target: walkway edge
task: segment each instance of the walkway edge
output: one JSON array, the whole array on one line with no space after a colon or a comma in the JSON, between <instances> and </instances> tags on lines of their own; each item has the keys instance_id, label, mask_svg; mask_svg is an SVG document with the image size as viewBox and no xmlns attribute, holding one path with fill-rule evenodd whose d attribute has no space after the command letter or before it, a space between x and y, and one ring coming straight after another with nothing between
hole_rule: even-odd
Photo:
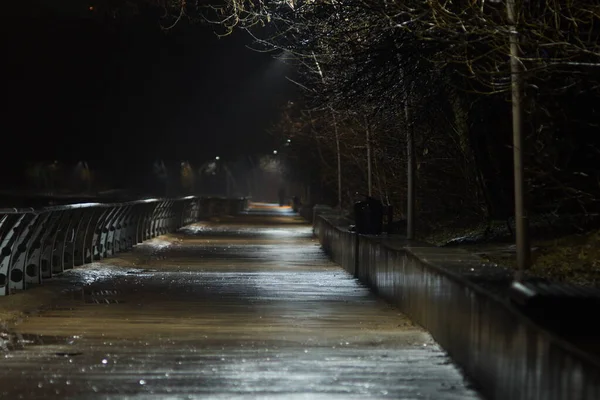
<instances>
[{"instance_id":1,"label":"walkway edge","mask_svg":"<svg viewBox=\"0 0 600 400\"><path fill-rule=\"evenodd\" d=\"M377 237L361 236L357 252L355 234L337 226L325 214L314 218L314 232L324 249L332 259L406 314L416 323L424 327L477 385L486 398L519 400L532 399L560 399L579 400L600 398L600 361L572 346L534 323L515 308L481 286L469 280L465 276L480 269L488 268L479 258L461 250L415 246L411 243L390 244Z\"/></svg>"}]
</instances>

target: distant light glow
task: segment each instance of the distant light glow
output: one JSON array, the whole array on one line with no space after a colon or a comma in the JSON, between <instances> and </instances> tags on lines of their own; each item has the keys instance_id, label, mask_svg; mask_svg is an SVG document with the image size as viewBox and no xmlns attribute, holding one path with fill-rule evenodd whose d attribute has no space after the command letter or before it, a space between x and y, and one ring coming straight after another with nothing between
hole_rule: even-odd
<instances>
[{"instance_id":1,"label":"distant light glow","mask_svg":"<svg viewBox=\"0 0 600 400\"><path fill-rule=\"evenodd\" d=\"M212 161L208 163L201 173L203 173L209 175L215 175L216 173L217 165L216 161Z\"/></svg>"},{"instance_id":2,"label":"distant light glow","mask_svg":"<svg viewBox=\"0 0 600 400\"><path fill-rule=\"evenodd\" d=\"M291 143L291 139L287 139L287 143Z\"/></svg>"},{"instance_id":3,"label":"distant light glow","mask_svg":"<svg viewBox=\"0 0 600 400\"><path fill-rule=\"evenodd\" d=\"M273 153L275 155L279 152L276 150L274 150Z\"/></svg>"},{"instance_id":4,"label":"distant light glow","mask_svg":"<svg viewBox=\"0 0 600 400\"><path fill-rule=\"evenodd\" d=\"M281 172L282 168L281 162L280 161L278 157L265 156L260 159L260 167L263 171L271 173L276 173Z\"/></svg>"},{"instance_id":5,"label":"distant light glow","mask_svg":"<svg viewBox=\"0 0 600 400\"><path fill-rule=\"evenodd\" d=\"M216 155L215 160L220 160L220 158L221 157L217 156Z\"/></svg>"},{"instance_id":6,"label":"distant light glow","mask_svg":"<svg viewBox=\"0 0 600 400\"><path fill-rule=\"evenodd\" d=\"M94 6L89 6L89 11L94 11Z\"/></svg>"}]
</instances>

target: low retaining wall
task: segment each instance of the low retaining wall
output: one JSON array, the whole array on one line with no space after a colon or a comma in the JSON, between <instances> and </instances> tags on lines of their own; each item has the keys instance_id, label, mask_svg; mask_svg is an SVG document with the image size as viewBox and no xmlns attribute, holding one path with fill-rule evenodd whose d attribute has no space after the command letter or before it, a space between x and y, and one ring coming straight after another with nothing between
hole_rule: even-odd
<instances>
[{"instance_id":1,"label":"low retaining wall","mask_svg":"<svg viewBox=\"0 0 600 400\"><path fill-rule=\"evenodd\" d=\"M358 244L355 234L339 227L339 222L325 214L314 219L314 231L324 249L332 259L406 314L416 323L428 330L435 339L464 370L486 398L515 400L536 399L543 400L566 399L571 400L600 399L600 363L598 359L583 352L538 326L508 302L496 296L484 288L483 281L508 279L507 273L496 267L486 266L479 258L461 250L440 248L404 241L359 235Z\"/></svg>"},{"instance_id":2,"label":"low retaining wall","mask_svg":"<svg viewBox=\"0 0 600 400\"><path fill-rule=\"evenodd\" d=\"M36 209L0 209L0 295L8 295L12 291L25 289L66 270L95 260L99 260L130 249L133 245L174 230L212 215L235 214L247 209L247 199L201 198L191 196L177 199L147 199L133 202L108 204L94 203L86 203Z\"/></svg>"}]
</instances>

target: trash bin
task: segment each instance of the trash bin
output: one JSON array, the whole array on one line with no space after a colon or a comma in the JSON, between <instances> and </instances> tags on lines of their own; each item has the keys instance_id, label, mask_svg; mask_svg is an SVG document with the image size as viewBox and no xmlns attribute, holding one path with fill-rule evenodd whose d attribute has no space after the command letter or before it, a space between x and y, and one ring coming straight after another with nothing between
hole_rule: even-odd
<instances>
[{"instance_id":1,"label":"trash bin","mask_svg":"<svg viewBox=\"0 0 600 400\"><path fill-rule=\"evenodd\" d=\"M360 201L355 203L354 208L356 228L356 232L360 234L364 234L377 235L382 233L383 227L383 206L381 202L371 197L367 197L366 201Z\"/></svg>"}]
</instances>

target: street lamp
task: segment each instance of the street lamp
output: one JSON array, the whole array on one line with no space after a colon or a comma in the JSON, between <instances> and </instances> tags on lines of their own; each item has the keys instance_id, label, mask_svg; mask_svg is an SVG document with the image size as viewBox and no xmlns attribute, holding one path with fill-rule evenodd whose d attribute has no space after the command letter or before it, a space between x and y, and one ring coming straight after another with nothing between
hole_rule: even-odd
<instances>
[{"instance_id":1,"label":"street lamp","mask_svg":"<svg viewBox=\"0 0 600 400\"><path fill-rule=\"evenodd\" d=\"M275 149L273 152L274 155L277 155L278 153L277 149L276 151Z\"/></svg>"},{"instance_id":2,"label":"street lamp","mask_svg":"<svg viewBox=\"0 0 600 400\"><path fill-rule=\"evenodd\" d=\"M517 268L514 280L519 281L523 279L525 270L529 268L531 263L531 251L528 230L528 219L525 201L526 185L524 177L524 154L523 149L524 145L522 116L523 112L523 74L524 70L520 59L521 53L519 44L519 34L517 1L513 0L508 0L506 4L510 32L509 37L510 50L512 117L513 127L513 163L514 185L515 217Z\"/></svg>"},{"instance_id":3,"label":"street lamp","mask_svg":"<svg viewBox=\"0 0 600 400\"><path fill-rule=\"evenodd\" d=\"M220 160L220 158L221 157L217 156L216 155L215 160L219 161L217 160Z\"/></svg>"}]
</instances>

